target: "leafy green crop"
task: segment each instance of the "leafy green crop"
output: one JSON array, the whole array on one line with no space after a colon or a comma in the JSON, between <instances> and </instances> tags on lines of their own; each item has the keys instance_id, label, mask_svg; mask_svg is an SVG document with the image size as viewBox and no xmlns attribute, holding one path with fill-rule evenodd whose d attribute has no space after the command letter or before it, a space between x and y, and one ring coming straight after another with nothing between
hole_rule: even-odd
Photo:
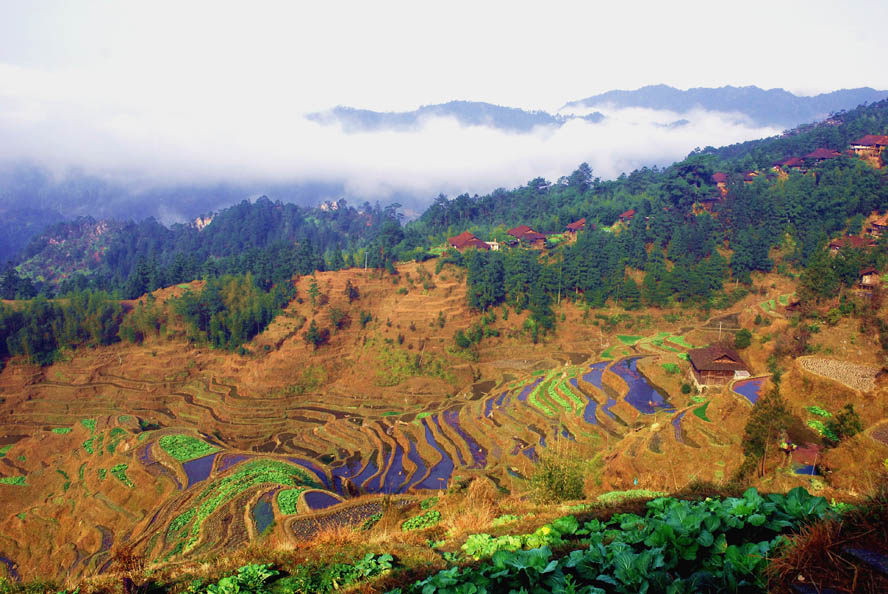
<instances>
[{"instance_id":1,"label":"leafy green crop","mask_svg":"<svg viewBox=\"0 0 888 594\"><path fill-rule=\"evenodd\" d=\"M176 460L180 462L184 462L205 456L218 451L218 448L192 436L181 434L175 434L171 435L164 435L159 440L160 447Z\"/></svg>"},{"instance_id":2,"label":"leafy green crop","mask_svg":"<svg viewBox=\"0 0 888 594\"><path fill-rule=\"evenodd\" d=\"M574 516L565 516L529 535L497 537L474 535L463 546L463 551L478 560L491 555L490 561L462 568L454 566L392 593L405 594L526 592L530 594L580 592L593 594L665 592L671 594L689 594L699 592L764 592L768 587L763 571L769 557L786 541L784 532L833 512L824 498L812 496L799 487L785 495L773 494L763 497L752 487L739 498L693 502L660 497L648 503L645 517L632 514L616 514L608 521L591 520L580 528ZM556 559L549 547L570 540L586 547Z\"/></svg>"},{"instance_id":3,"label":"leafy green crop","mask_svg":"<svg viewBox=\"0 0 888 594\"><path fill-rule=\"evenodd\" d=\"M273 591L299 594L325 593L342 589L360 581L386 573L392 569L393 557L389 554L377 555L369 552L362 558L351 564L343 563L338 563L326 565L301 565L289 576L281 579L273 585Z\"/></svg>"},{"instance_id":4,"label":"leafy green crop","mask_svg":"<svg viewBox=\"0 0 888 594\"><path fill-rule=\"evenodd\" d=\"M807 411L815 415L826 418L831 417L831 413L820 407L815 405L816 406L812 406L806 407Z\"/></svg>"},{"instance_id":5,"label":"leafy green crop","mask_svg":"<svg viewBox=\"0 0 888 594\"><path fill-rule=\"evenodd\" d=\"M498 517L491 521L490 525L493 527L497 527L501 526L518 521L522 518L516 515L510 514L505 514Z\"/></svg>"},{"instance_id":6,"label":"leafy green crop","mask_svg":"<svg viewBox=\"0 0 888 594\"><path fill-rule=\"evenodd\" d=\"M297 513L297 506L300 495L307 489L303 488L294 488L280 491L277 496L278 507L283 514L288 515Z\"/></svg>"},{"instance_id":7,"label":"leafy green crop","mask_svg":"<svg viewBox=\"0 0 888 594\"><path fill-rule=\"evenodd\" d=\"M91 455L95 452L94 443L97 437L93 436L83 442L82 446L87 453Z\"/></svg>"},{"instance_id":8,"label":"leafy green crop","mask_svg":"<svg viewBox=\"0 0 888 594\"><path fill-rule=\"evenodd\" d=\"M133 482L127 477L126 472L128 465L125 463L120 463L112 467L110 471L112 475L125 485L131 488L135 486Z\"/></svg>"},{"instance_id":9,"label":"leafy green crop","mask_svg":"<svg viewBox=\"0 0 888 594\"><path fill-rule=\"evenodd\" d=\"M441 515L439 511L433 510L411 518L403 522L401 527L403 531L418 530L428 528L437 524L440 520Z\"/></svg>"},{"instance_id":10,"label":"leafy green crop","mask_svg":"<svg viewBox=\"0 0 888 594\"><path fill-rule=\"evenodd\" d=\"M27 485L25 476L10 476L6 477L0 477L0 484L23 486Z\"/></svg>"},{"instance_id":11,"label":"leafy green crop","mask_svg":"<svg viewBox=\"0 0 888 594\"><path fill-rule=\"evenodd\" d=\"M383 515L381 512L379 512L372 515L365 520L362 525L361 528L362 531L367 531L373 528L381 519Z\"/></svg>"},{"instance_id":12,"label":"leafy green crop","mask_svg":"<svg viewBox=\"0 0 888 594\"><path fill-rule=\"evenodd\" d=\"M420 509L426 510L436 505L439 501L439 497L434 496L423 500L420 504Z\"/></svg>"},{"instance_id":13,"label":"leafy green crop","mask_svg":"<svg viewBox=\"0 0 888 594\"><path fill-rule=\"evenodd\" d=\"M56 434L63 435L71 432L73 430L69 427L57 427L52 429L52 432Z\"/></svg>"},{"instance_id":14,"label":"leafy green crop","mask_svg":"<svg viewBox=\"0 0 888 594\"><path fill-rule=\"evenodd\" d=\"M82 425L92 433L96 432L95 431L96 425L96 420L89 418L91 419L83 419L80 421Z\"/></svg>"}]
</instances>

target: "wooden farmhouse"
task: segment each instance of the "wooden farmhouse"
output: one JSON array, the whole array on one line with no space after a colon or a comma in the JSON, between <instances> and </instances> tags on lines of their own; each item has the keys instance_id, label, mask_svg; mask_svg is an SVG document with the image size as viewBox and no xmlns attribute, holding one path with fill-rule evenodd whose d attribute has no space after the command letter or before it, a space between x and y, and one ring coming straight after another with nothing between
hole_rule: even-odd
<instances>
[{"instance_id":1,"label":"wooden farmhouse","mask_svg":"<svg viewBox=\"0 0 888 594\"><path fill-rule=\"evenodd\" d=\"M526 225L521 225L507 231L508 234L517 239L520 243L525 244L534 249L544 249L546 246L546 236L543 234L535 231Z\"/></svg>"},{"instance_id":2,"label":"wooden farmhouse","mask_svg":"<svg viewBox=\"0 0 888 594\"><path fill-rule=\"evenodd\" d=\"M748 368L739 355L734 349L723 345L714 345L705 348L690 350L688 354L691 365L691 374L698 387L726 385L734 379L749 376Z\"/></svg>"},{"instance_id":3,"label":"wooden farmhouse","mask_svg":"<svg viewBox=\"0 0 888 594\"><path fill-rule=\"evenodd\" d=\"M874 220L869 226L868 231L872 236L876 237L880 237L888 231L888 213L879 217Z\"/></svg>"},{"instance_id":4,"label":"wooden farmhouse","mask_svg":"<svg viewBox=\"0 0 888 594\"><path fill-rule=\"evenodd\" d=\"M881 278L876 268L871 266L863 268L859 271L855 291L860 297L871 298L876 287L880 286L881 282Z\"/></svg>"},{"instance_id":5,"label":"wooden farmhouse","mask_svg":"<svg viewBox=\"0 0 888 594\"><path fill-rule=\"evenodd\" d=\"M788 157L773 164L771 170L777 174L779 179L788 177L788 172L791 170L799 171L803 173L806 171L804 165L805 165L804 160L798 157Z\"/></svg>"},{"instance_id":6,"label":"wooden farmhouse","mask_svg":"<svg viewBox=\"0 0 888 594\"><path fill-rule=\"evenodd\" d=\"M635 209L630 209L620 214L618 218L621 222L628 224L634 217L636 213Z\"/></svg>"},{"instance_id":7,"label":"wooden farmhouse","mask_svg":"<svg viewBox=\"0 0 888 594\"><path fill-rule=\"evenodd\" d=\"M575 242L580 231L584 230L586 223L586 218L584 217L566 225L565 229L564 234L567 238L569 242Z\"/></svg>"},{"instance_id":8,"label":"wooden farmhouse","mask_svg":"<svg viewBox=\"0 0 888 594\"><path fill-rule=\"evenodd\" d=\"M819 163L828 160L836 158L841 156L841 153L830 149L823 148L819 148L804 156L805 161L815 163Z\"/></svg>"},{"instance_id":9,"label":"wooden farmhouse","mask_svg":"<svg viewBox=\"0 0 888 594\"><path fill-rule=\"evenodd\" d=\"M486 243L467 231L466 231L456 236L448 238L448 244L462 253L469 249L480 249L486 251L492 248Z\"/></svg>"},{"instance_id":10,"label":"wooden farmhouse","mask_svg":"<svg viewBox=\"0 0 888 594\"><path fill-rule=\"evenodd\" d=\"M882 164L882 154L886 146L888 146L888 135L866 135L861 138L851 143L849 148L856 156L865 160L877 168L881 168Z\"/></svg>"},{"instance_id":11,"label":"wooden farmhouse","mask_svg":"<svg viewBox=\"0 0 888 594\"><path fill-rule=\"evenodd\" d=\"M712 175L712 180L716 185L718 189L722 196L726 196L728 192L727 181L728 183L728 175L723 172L717 172Z\"/></svg>"},{"instance_id":12,"label":"wooden farmhouse","mask_svg":"<svg viewBox=\"0 0 888 594\"><path fill-rule=\"evenodd\" d=\"M876 244L870 239L854 236L844 236L829 242L829 249L831 253L835 254L845 249L864 249L872 247Z\"/></svg>"}]
</instances>

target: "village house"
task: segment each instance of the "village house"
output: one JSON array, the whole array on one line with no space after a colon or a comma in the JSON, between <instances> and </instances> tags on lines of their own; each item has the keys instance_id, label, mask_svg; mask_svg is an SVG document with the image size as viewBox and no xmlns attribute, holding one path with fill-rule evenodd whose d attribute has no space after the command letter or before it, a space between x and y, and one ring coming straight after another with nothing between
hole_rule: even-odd
<instances>
[{"instance_id":1,"label":"village house","mask_svg":"<svg viewBox=\"0 0 888 594\"><path fill-rule=\"evenodd\" d=\"M888 213L879 217L871 222L869 227L867 230L872 236L877 237L881 237L884 233L888 232Z\"/></svg>"},{"instance_id":2,"label":"village house","mask_svg":"<svg viewBox=\"0 0 888 594\"><path fill-rule=\"evenodd\" d=\"M727 181L728 183L728 175L723 172L717 172L712 175L712 180L716 185L718 189L722 196L726 196L728 192Z\"/></svg>"},{"instance_id":3,"label":"village house","mask_svg":"<svg viewBox=\"0 0 888 594\"><path fill-rule=\"evenodd\" d=\"M580 231L584 230L586 222L586 218L584 217L580 219L571 223L567 224L565 228L564 234L567 238L569 242L575 242Z\"/></svg>"},{"instance_id":4,"label":"village house","mask_svg":"<svg viewBox=\"0 0 888 594\"><path fill-rule=\"evenodd\" d=\"M788 176L788 172L791 170L801 171L803 174L805 171L803 158L795 157L788 157L773 164L771 170L777 174L779 178L784 179Z\"/></svg>"},{"instance_id":5,"label":"village house","mask_svg":"<svg viewBox=\"0 0 888 594\"><path fill-rule=\"evenodd\" d=\"M876 244L870 239L854 236L844 236L829 242L829 249L831 253L835 254L839 252L843 249L864 249L872 247Z\"/></svg>"},{"instance_id":6,"label":"village house","mask_svg":"<svg viewBox=\"0 0 888 594\"><path fill-rule=\"evenodd\" d=\"M480 249L486 251L492 248L486 243L467 231L464 232L456 236L448 238L448 244L462 253L469 249Z\"/></svg>"},{"instance_id":7,"label":"village house","mask_svg":"<svg viewBox=\"0 0 888 594\"><path fill-rule=\"evenodd\" d=\"M827 160L836 158L841 156L841 153L830 149L823 148L819 148L804 156L804 159L808 162L819 163Z\"/></svg>"},{"instance_id":8,"label":"village house","mask_svg":"<svg viewBox=\"0 0 888 594\"><path fill-rule=\"evenodd\" d=\"M753 183L754 179L759 176L759 172L752 170L748 170L743 173L743 182L747 184Z\"/></svg>"},{"instance_id":9,"label":"village house","mask_svg":"<svg viewBox=\"0 0 888 594\"><path fill-rule=\"evenodd\" d=\"M858 157L867 161L877 168L881 168L882 164L882 153L888 144L888 135L872 135L868 134L850 144L849 149Z\"/></svg>"},{"instance_id":10,"label":"village house","mask_svg":"<svg viewBox=\"0 0 888 594\"><path fill-rule=\"evenodd\" d=\"M520 225L507 231L508 234L516 238L520 242L529 245L529 247L536 249L544 249L546 246L546 236L543 234L535 231L526 225Z\"/></svg>"},{"instance_id":11,"label":"village house","mask_svg":"<svg viewBox=\"0 0 888 594\"><path fill-rule=\"evenodd\" d=\"M713 345L705 348L689 350L688 354L691 365L691 377L698 388L725 385L733 380L749 376L748 368L739 355L735 350L724 345Z\"/></svg>"},{"instance_id":12,"label":"village house","mask_svg":"<svg viewBox=\"0 0 888 594\"><path fill-rule=\"evenodd\" d=\"M618 220L626 224L630 223L636 213L635 209L631 209L624 212L619 215Z\"/></svg>"}]
</instances>

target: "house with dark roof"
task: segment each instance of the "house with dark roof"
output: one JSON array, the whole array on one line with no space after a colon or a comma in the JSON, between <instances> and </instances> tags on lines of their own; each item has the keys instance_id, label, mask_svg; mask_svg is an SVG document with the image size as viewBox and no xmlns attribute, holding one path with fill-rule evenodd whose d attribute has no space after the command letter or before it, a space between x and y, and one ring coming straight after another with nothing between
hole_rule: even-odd
<instances>
[{"instance_id":1,"label":"house with dark roof","mask_svg":"<svg viewBox=\"0 0 888 594\"><path fill-rule=\"evenodd\" d=\"M708 347L688 351L688 358L691 364L691 375L698 388L723 385L730 383L734 378L749 377L749 372L747 366L738 353L728 346L716 344Z\"/></svg>"},{"instance_id":2,"label":"house with dark roof","mask_svg":"<svg viewBox=\"0 0 888 594\"><path fill-rule=\"evenodd\" d=\"M631 209L624 212L619 215L618 220L624 223L628 224L634 217L636 213L635 209Z\"/></svg>"},{"instance_id":3,"label":"house with dark roof","mask_svg":"<svg viewBox=\"0 0 888 594\"><path fill-rule=\"evenodd\" d=\"M546 246L546 235L535 231L526 225L520 225L507 231L508 234L516 238L521 243L535 249L544 249Z\"/></svg>"},{"instance_id":4,"label":"house with dark roof","mask_svg":"<svg viewBox=\"0 0 888 594\"><path fill-rule=\"evenodd\" d=\"M715 183L718 189L722 196L727 195L728 191L727 185L728 179L728 175L723 172L717 172L712 175L712 182Z\"/></svg>"},{"instance_id":5,"label":"house with dark roof","mask_svg":"<svg viewBox=\"0 0 888 594\"><path fill-rule=\"evenodd\" d=\"M868 230L869 233L875 237L881 237L884 233L888 232L888 213L879 217L870 223Z\"/></svg>"},{"instance_id":6,"label":"house with dark roof","mask_svg":"<svg viewBox=\"0 0 888 594\"><path fill-rule=\"evenodd\" d=\"M579 232L585 229L586 222L586 218L585 217L568 224L565 227L564 234L570 242L576 241Z\"/></svg>"},{"instance_id":7,"label":"house with dark roof","mask_svg":"<svg viewBox=\"0 0 888 594\"><path fill-rule=\"evenodd\" d=\"M804 156L804 159L808 162L820 163L826 160L833 159L841 156L841 153L830 149L823 148L819 148Z\"/></svg>"},{"instance_id":8,"label":"house with dark roof","mask_svg":"<svg viewBox=\"0 0 888 594\"><path fill-rule=\"evenodd\" d=\"M876 285L880 284L881 279L877 269L871 265L860 270L858 274L858 286L865 289L870 289Z\"/></svg>"},{"instance_id":9,"label":"house with dark roof","mask_svg":"<svg viewBox=\"0 0 888 594\"><path fill-rule=\"evenodd\" d=\"M856 140L849 145L850 151L856 156L868 161L879 169L882 165L882 154L886 146L888 146L888 135L874 135L868 134Z\"/></svg>"},{"instance_id":10,"label":"house with dark roof","mask_svg":"<svg viewBox=\"0 0 888 594\"><path fill-rule=\"evenodd\" d=\"M468 249L480 249L486 251L490 250L492 248L486 243L467 231L464 232L456 236L448 238L448 244L462 253Z\"/></svg>"},{"instance_id":11,"label":"house with dark roof","mask_svg":"<svg viewBox=\"0 0 888 594\"><path fill-rule=\"evenodd\" d=\"M871 239L854 236L844 236L829 242L829 251L834 254L839 252L844 249L866 249L874 246L875 242Z\"/></svg>"}]
</instances>

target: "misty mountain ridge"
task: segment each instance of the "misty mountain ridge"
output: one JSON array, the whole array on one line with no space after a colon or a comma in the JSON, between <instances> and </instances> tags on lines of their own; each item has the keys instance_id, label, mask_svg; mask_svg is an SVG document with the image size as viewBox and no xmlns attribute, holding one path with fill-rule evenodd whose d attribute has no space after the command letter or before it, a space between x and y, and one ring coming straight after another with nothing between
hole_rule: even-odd
<instances>
[{"instance_id":1,"label":"misty mountain ridge","mask_svg":"<svg viewBox=\"0 0 888 594\"><path fill-rule=\"evenodd\" d=\"M808 97L796 95L781 88L765 90L755 86L707 88L702 87L680 90L665 84L647 86L634 90L614 90L565 104L558 112L569 112L574 109L617 108L644 108L685 113L696 109L745 114L757 125L790 128L800 124L822 119L836 112L853 108L864 103L872 103L888 97L888 91L864 87L853 89L844 89Z\"/></svg>"},{"instance_id":2,"label":"misty mountain ridge","mask_svg":"<svg viewBox=\"0 0 888 594\"><path fill-rule=\"evenodd\" d=\"M307 114L305 118L323 125L341 124L345 132L365 132L383 130L393 130L408 131L420 127L423 119L434 117L452 117L464 126L484 126L515 133L528 133L538 126L560 127L569 120L580 119L594 123L600 121L604 116L598 112L583 116L551 114L540 110L528 111L518 108L501 106L484 102L456 100L441 104L422 106L416 110L404 112L381 112L344 106L337 106L328 111Z\"/></svg>"}]
</instances>

